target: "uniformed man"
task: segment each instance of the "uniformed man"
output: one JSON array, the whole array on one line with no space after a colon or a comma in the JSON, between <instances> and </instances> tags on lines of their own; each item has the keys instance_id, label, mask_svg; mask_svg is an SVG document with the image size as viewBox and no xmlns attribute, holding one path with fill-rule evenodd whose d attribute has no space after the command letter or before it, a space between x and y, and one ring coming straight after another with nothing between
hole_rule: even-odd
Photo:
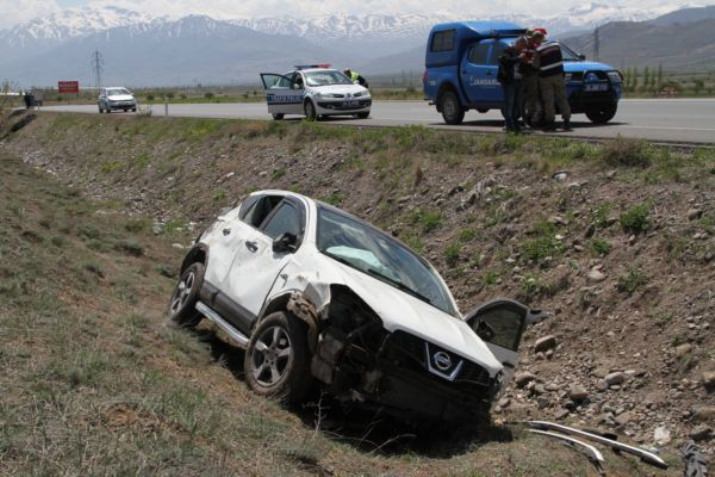
<instances>
[{"instance_id":1,"label":"uniformed man","mask_svg":"<svg viewBox=\"0 0 715 477\"><path fill-rule=\"evenodd\" d=\"M527 126L531 126L535 125L539 122L541 113L541 105L538 84L538 71L533 64L537 46L533 39L533 31L529 31L524 39L525 45L520 54L521 62L519 67L519 71L522 79L521 82L520 103L521 115Z\"/></svg>"},{"instance_id":2,"label":"uniformed man","mask_svg":"<svg viewBox=\"0 0 715 477\"><path fill-rule=\"evenodd\" d=\"M346 68L343 72L353 83L358 84L368 89L368 84L365 78L357 72L350 69Z\"/></svg>"},{"instance_id":3,"label":"uniformed man","mask_svg":"<svg viewBox=\"0 0 715 477\"><path fill-rule=\"evenodd\" d=\"M555 117L557 105L563 119L563 126L564 130L570 130L570 120L571 112L566 91L566 85L564 77L563 60L561 49L559 43L555 41L544 42L545 36L541 31L534 31L533 38L538 45L533 64L538 68L539 74L538 84L543 104L543 111L544 129L549 130L556 130Z\"/></svg>"}]
</instances>

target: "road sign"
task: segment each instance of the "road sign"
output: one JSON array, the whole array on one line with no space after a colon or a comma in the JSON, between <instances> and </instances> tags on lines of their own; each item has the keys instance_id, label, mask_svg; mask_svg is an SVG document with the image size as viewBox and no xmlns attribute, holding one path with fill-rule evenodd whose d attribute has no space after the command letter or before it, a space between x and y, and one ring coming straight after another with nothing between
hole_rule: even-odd
<instances>
[{"instance_id":1,"label":"road sign","mask_svg":"<svg viewBox=\"0 0 715 477\"><path fill-rule=\"evenodd\" d=\"M58 92L61 94L79 94L79 81L58 81Z\"/></svg>"}]
</instances>

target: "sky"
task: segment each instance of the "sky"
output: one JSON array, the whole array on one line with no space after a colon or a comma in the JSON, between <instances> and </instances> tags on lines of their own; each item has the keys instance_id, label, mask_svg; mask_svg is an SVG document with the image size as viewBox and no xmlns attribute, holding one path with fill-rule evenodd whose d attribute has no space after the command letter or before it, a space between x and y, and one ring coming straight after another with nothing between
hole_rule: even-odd
<instances>
[{"instance_id":1,"label":"sky","mask_svg":"<svg viewBox=\"0 0 715 477\"><path fill-rule=\"evenodd\" d=\"M371 13L386 14L419 13L423 14L464 12L473 14L481 12L494 12L524 14L536 17L550 16L576 6L582 6L590 2L582 0L440 0L436 2L432 0L204 0L200 1L192 0L0 0L0 28L5 28L72 7L114 5L154 15L180 16L191 13L207 14L216 18L265 17L288 15L299 17L328 15L338 13L361 14ZM698 5L714 3L706 0L593 0L608 5L616 4L628 7L647 8L665 4L675 6Z\"/></svg>"}]
</instances>

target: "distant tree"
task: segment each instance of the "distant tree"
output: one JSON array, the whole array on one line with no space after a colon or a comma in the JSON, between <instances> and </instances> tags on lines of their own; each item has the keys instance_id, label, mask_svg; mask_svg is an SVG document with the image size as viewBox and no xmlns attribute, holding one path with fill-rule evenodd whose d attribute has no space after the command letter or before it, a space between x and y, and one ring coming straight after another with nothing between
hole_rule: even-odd
<instances>
[{"instance_id":1,"label":"distant tree","mask_svg":"<svg viewBox=\"0 0 715 477\"><path fill-rule=\"evenodd\" d=\"M658 66L657 77L657 88L660 88L663 83L663 71L662 64L661 62Z\"/></svg>"},{"instance_id":2,"label":"distant tree","mask_svg":"<svg viewBox=\"0 0 715 477\"><path fill-rule=\"evenodd\" d=\"M650 82L650 71L648 66L647 65L644 69L643 76L643 90L647 90L649 86Z\"/></svg>"},{"instance_id":3,"label":"distant tree","mask_svg":"<svg viewBox=\"0 0 715 477\"><path fill-rule=\"evenodd\" d=\"M635 92L638 88L638 83L639 81L638 74L639 76L637 67L633 67L632 74L631 91Z\"/></svg>"},{"instance_id":4,"label":"distant tree","mask_svg":"<svg viewBox=\"0 0 715 477\"><path fill-rule=\"evenodd\" d=\"M699 95L703 90L705 86L704 81L701 79L696 79L694 82L694 91L696 95Z\"/></svg>"}]
</instances>

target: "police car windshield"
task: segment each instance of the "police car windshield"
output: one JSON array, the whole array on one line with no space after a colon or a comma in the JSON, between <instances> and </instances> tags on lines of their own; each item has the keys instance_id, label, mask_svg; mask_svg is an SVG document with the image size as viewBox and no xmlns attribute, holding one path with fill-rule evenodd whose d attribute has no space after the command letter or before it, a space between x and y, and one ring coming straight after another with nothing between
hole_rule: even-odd
<instances>
[{"instance_id":1,"label":"police car windshield","mask_svg":"<svg viewBox=\"0 0 715 477\"><path fill-rule=\"evenodd\" d=\"M313 71L304 73L306 78L307 85L313 87L331 85L339 85L352 84L351 80L347 78L344 74L336 70L322 70L320 71Z\"/></svg>"},{"instance_id":2,"label":"police car windshield","mask_svg":"<svg viewBox=\"0 0 715 477\"><path fill-rule=\"evenodd\" d=\"M455 308L448 292L436 272L422 259L390 236L364 223L336 210L321 206L318 210L318 222L317 245L320 252L352 268L356 269L433 306L452 316L457 316Z\"/></svg>"}]
</instances>

